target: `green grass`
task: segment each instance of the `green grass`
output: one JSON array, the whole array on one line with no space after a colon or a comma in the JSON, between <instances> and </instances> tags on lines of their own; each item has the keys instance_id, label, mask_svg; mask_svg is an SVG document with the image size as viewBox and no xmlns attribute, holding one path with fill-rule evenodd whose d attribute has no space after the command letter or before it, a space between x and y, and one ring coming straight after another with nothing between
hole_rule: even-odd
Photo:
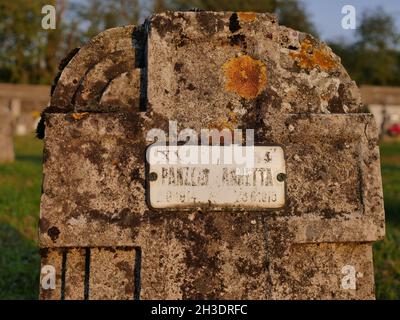
<instances>
[{"instance_id":1,"label":"green grass","mask_svg":"<svg viewBox=\"0 0 400 320\"><path fill-rule=\"evenodd\" d=\"M381 162L385 205L386 225L386 235L385 240L374 244L374 260L375 270L376 292L377 299L400 299L400 143L386 143L381 145Z\"/></svg>"},{"instance_id":2,"label":"green grass","mask_svg":"<svg viewBox=\"0 0 400 320\"><path fill-rule=\"evenodd\" d=\"M27 138L17 137L15 141L16 160L13 164L0 165L0 299L37 299L38 295L40 262L37 243L37 230L41 189L41 164L42 142L33 137Z\"/></svg>"},{"instance_id":3,"label":"green grass","mask_svg":"<svg viewBox=\"0 0 400 320\"><path fill-rule=\"evenodd\" d=\"M39 258L37 244L37 225L39 213L41 182L41 164L42 142L31 137L26 138L16 138L15 143L17 159L14 163L0 166L0 299L34 299L38 298L39 278ZM385 143L381 147L382 172L384 189L387 233L385 240L374 244L374 253L377 299L400 299L400 160L400 143L394 144Z\"/></svg>"}]
</instances>

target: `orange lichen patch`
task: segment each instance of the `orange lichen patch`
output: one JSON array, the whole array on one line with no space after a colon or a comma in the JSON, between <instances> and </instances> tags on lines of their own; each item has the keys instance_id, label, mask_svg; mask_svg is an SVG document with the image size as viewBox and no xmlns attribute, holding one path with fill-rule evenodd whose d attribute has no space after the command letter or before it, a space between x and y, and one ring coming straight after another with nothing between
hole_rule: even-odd
<instances>
[{"instance_id":1,"label":"orange lichen patch","mask_svg":"<svg viewBox=\"0 0 400 320\"><path fill-rule=\"evenodd\" d=\"M225 77L225 89L230 92L236 93L242 97L248 99L254 98L265 89L267 80L266 77L266 67L264 63L247 55L246 55L235 58L232 58L223 65L223 69Z\"/></svg>"},{"instance_id":2,"label":"orange lichen patch","mask_svg":"<svg viewBox=\"0 0 400 320\"><path fill-rule=\"evenodd\" d=\"M208 129L213 130L211 129L215 129L221 132L221 131L226 129L230 131L231 132L231 136L232 142L234 141L235 137L235 133L234 131L237 127L239 121L236 113L232 111L229 111L227 117L222 117L208 125ZM220 144L224 144L224 137L220 135ZM212 137L210 135L209 140L210 145L212 141Z\"/></svg>"},{"instance_id":3,"label":"orange lichen patch","mask_svg":"<svg viewBox=\"0 0 400 320\"><path fill-rule=\"evenodd\" d=\"M309 39L305 39L301 44L300 52L296 53L297 52L291 52L290 55L293 59L295 59L297 63L300 68L310 70L314 68L319 67L321 70L328 71L332 69L336 66L336 62L328 51L324 48L320 49L314 47Z\"/></svg>"},{"instance_id":4,"label":"orange lichen patch","mask_svg":"<svg viewBox=\"0 0 400 320\"><path fill-rule=\"evenodd\" d=\"M226 118L220 118L216 121L209 124L208 127L210 129L215 129L220 130L227 129L231 131L233 131L237 126L238 122L238 118L236 114L232 111L230 111L227 116Z\"/></svg>"},{"instance_id":5,"label":"orange lichen patch","mask_svg":"<svg viewBox=\"0 0 400 320\"><path fill-rule=\"evenodd\" d=\"M257 17L257 15L253 12L238 12L237 14L239 18L239 20L245 22L249 22L254 21Z\"/></svg>"},{"instance_id":6,"label":"orange lichen patch","mask_svg":"<svg viewBox=\"0 0 400 320\"><path fill-rule=\"evenodd\" d=\"M90 114L88 112L84 112L82 113L74 113L72 114L72 118L75 120L80 120L87 116L88 115Z\"/></svg>"},{"instance_id":7,"label":"orange lichen patch","mask_svg":"<svg viewBox=\"0 0 400 320\"><path fill-rule=\"evenodd\" d=\"M325 93L321 93L320 96L323 101L327 101L331 99L332 97L331 98L332 93L330 92L323 92Z\"/></svg>"},{"instance_id":8,"label":"orange lichen patch","mask_svg":"<svg viewBox=\"0 0 400 320\"><path fill-rule=\"evenodd\" d=\"M31 113L34 118L39 118L41 113L38 111L32 111L32 113Z\"/></svg>"}]
</instances>

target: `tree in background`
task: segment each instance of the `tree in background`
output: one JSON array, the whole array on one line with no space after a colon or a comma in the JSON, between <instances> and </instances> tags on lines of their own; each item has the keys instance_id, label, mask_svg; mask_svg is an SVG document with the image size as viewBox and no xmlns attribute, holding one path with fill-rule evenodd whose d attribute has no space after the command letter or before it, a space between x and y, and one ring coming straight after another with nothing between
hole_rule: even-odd
<instances>
[{"instance_id":1,"label":"tree in background","mask_svg":"<svg viewBox=\"0 0 400 320\"><path fill-rule=\"evenodd\" d=\"M165 11L167 8L167 6L165 0L154 0L153 12L157 13Z\"/></svg>"},{"instance_id":2,"label":"tree in background","mask_svg":"<svg viewBox=\"0 0 400 320\"><path fill-rule=\"evenodd\" d=\"M314 36L318 36L317 30L310 20L310 14L307 13L307 11L302 2L295 0L278 0L276 6L275 11L278 15L279 24L314 35Z\"/></svg>"},{"instance_id":3,"label":"tree in background","mask_svg":"<svg viewBox=\"0 0 400 320\"><path fill-rule=\"evenodd\" d=\"M51 3L57 7L56 14L56 19L59 23L59 27L53 30L46 30L45 35L46 39L45 42L46 44L44 56L44 66L43 66L40 79L37 81L44 83L51 83L53 78L56 73L60 59L62 59L63 49L63 35L64 37L63 28L63 21L66 8L66 4L65 0L56 0ZM46 3L49 4L49 1Z\"/></svg>"},{"instance_id":4,"label":"tree in background","mask_svg":"<svg viewBox=\"0 0 400 320\"><path fill-rule=\"evenodd\" d=\"M54 76L57 72L59 62L65 54L65 39L69 37L69 30L68 23L64 19L67 7L67 1L63 0L15 0L11 1L7 0L0 0L0 81L3 82L46 84L51 83ZM56 12L57 28L53 30L52 29L44 30L41 23L44 16L41 12L43 6L52 5L57 8Z\"/></svg>"},{"instance_id":5,"label":"tree in background","mask_svg":"<svg viewBox=\"0 0 400 320\"><path fill-rule=\"evenodd\" d=\"M70 50L81 45L105 29L122 25L137 24L148 14L168 10L188 10L194 8L218 11L237 11L274 12L278 15L280 24L299 30L316 35L316 31L305 9L303 2L294 0L100 0L0 0L0 82L31 83L43 83L50 84L57 71L58 63ZM337 41L329 44L339 56L352 77L360 84L368 83L378 85L400 85L400 65L399 36L392 16L381 9L364 12L357 33L356 42L349 44ZM57 30L42 30L41 25L42 16L41 7L47 4L55 5L57 14Z\"/></svg>"},{"instance_id":6,"label":"tree in background","mask_svg":"<svg viewBox=\"0 0 400 320\"><path fill-rule=\"evenodd\" d=\"M184 11L196 8L203 10L214 11L243 11L266 12L273 12L276 7L277 0L171 0L167 2L171 9L182 10Z\"/></svg>"},{"instance_id":7,"label":"tree in background","mask_svg":"<svg viewBox=\"0 0 400 320\"><path fill-rule=\"evenodd\" d=\"M196 8L212 11L242 11L265 12L273 12L277 14L280 24L305 32L313 34L317 34L315 28L311 22L304 6L302 2L295 0L171 0L168 2L170 9L185 10Z\"/></svg>"},{"instance_id":8,"label":"tree in background","mask_svg":"<svg viewBox=\"0 0 400 320\"><path fill-rule=\"evenodd\" d=\"M79 33L79 39L84 42L101 32L107 29L123 25L134 24L138 24L143 9L139 1L140 0L116 0L112 1L108 0L94 0L78 1L76 0L71 2L70 10L73 16L74 21L78 22L80 26Z\"/></svg>"},{"instance_id":9,"label":"tree in background","mask_svg":"<svg viewBox=\"0 0 400 320\"><path fill-rule=\"evenodd\" d=\"M108 28L129 24L137 24L141 13L141 8L138 0L48 0L0 0L0 82L43 84L50 84L57 73L59 61L72 49L86 42L95 35ZM43 16L41 10L44 5L52 5L56 7L57 26L55 30L50 29L46 30L42 29L41 23Z\"/></svg>"},{"instance_id":10,"label":"tree in background","mask_svg":"<svg viewBox=\"0 0 400 320\"><path fill-rule=\"evenodd\" d=\"M0 0L0 77L11 82L39 82L43 75L42 70L45 63L46 47L47 46L46 33L41 28L41 7L49 2L42 0L33 1L17 0L10 1L6 0Z\"/></svg>"},{"instance_id":11,"label":"tree in background","mask_svg":"<svg viewBox=\"0 0 400 320\"><path fill-rule=\"evenodd\" d=\"M329 44L335 52L342 58L342 62L348 71L351 77L359 84L388 85L400 85L400 54L398 49L400 37L395 25L394 17L387 13L381 8L370 11L365 11L362 16L360 24L357 30L357 37L355 43L346 44L342 42L333 42Z\"/></svg>"}]
</instances>

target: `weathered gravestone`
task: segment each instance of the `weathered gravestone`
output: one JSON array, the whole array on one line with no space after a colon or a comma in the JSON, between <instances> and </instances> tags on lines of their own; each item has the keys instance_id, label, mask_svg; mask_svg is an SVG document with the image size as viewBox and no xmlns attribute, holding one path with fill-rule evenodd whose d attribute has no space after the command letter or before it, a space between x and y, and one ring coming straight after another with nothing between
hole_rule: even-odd
<instances>
[{"instance_id":1,"label":"weathered gravestone","mask_svg":"<svg viewBox=\"0 0 400 320\"><path fill-rule=\"evenodd\" d=\"M153 15L142 27L128 26L105 31L64 61L39 131L45 130L43 195L41 200L40 241L42 258L41 299L194 299L374 299L374 279L371 244L384 236L384 212L376 127L372 116L363 112L358 89L332 51L324 44L306 34L278 25L275 15L249 13L178 12ZM158 195L150 190L157 184L145 157L146 149L152 142L145 139L152 128L159 128L168 132L170 121L176 121L179 129L192 128L198 132L203 128L255 129L255 145L281 147L285 158L278 161L286 173L279 181L274 175L272 184L284 190L283 206L275 208L269 200L259 206L250 207L244 198L225 203L223 209L213 201L179 205L165 200L157 209L149 205ZM198 187L192 185L185 188L195 194ZM218 186L218 181L209 180L210 188Z\"/></svg>"},{"instance_id":2,"label":"weathered gravestone","mask_svg":"<svg viewBox=\"0 0 400 320\"><path fill-rule=\"evenodd\" d=\"M13 131L12 118L11 114L9 110L6 106L2 105L0 100L0 163L5 163L13 161L15 157L14 153L13 136Z\"/></svg>"}]
</instances>

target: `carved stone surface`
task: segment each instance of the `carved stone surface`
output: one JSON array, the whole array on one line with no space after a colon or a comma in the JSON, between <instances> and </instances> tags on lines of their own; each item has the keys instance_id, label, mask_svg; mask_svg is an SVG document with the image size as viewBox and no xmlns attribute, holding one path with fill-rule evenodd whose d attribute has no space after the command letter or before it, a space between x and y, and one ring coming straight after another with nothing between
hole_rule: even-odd
<instances>
[{"instance_id":1,"label":"carved stone surface","mask_svg":"<svg viewBox=\"0 0 400 320\"><path fill-rule=\"evenodd\" d=\"M372 115L362 113L359 90L344 69L339 60L326 45L308 35L278 25L274 15L249 13L178 12L153 15L142 27L123 27L105 31L62 63L59 78L55 84L51 105L43 115L41 128L45 130L43 195L41 201L40 246L47 249L41 264L53 263L62 276L57 282L57 293L41 292L41 298L188 299L199 298L234 299L374 299L374 288L371 243L384 237L384 212L376 127ZM254 129L256 145L282 145L286 159L286 203L284 209L263 211L215 212L204 207L189 211L153 210L147 203L147 169L144 152L153 141L146 141L146 135L153 127L168 131L168 120L177 121L179 129L185 128ZM116 282L109 282L110 271L116 278Z\"/></svg>"}]
</instances>

